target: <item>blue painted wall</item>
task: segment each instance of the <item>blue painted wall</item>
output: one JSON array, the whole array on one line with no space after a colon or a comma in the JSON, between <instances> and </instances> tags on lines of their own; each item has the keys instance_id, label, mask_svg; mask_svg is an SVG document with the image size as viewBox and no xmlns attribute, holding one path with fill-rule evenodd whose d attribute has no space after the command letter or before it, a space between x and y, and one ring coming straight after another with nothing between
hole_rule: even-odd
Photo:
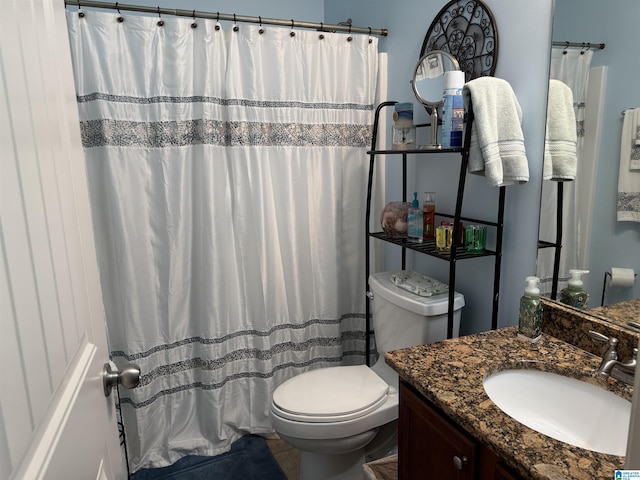
<instances>
[{"instance_id":1,"label":"blue painted wall","mask_svg":"<svg viewBox=\"0 0 640 480\"><path fill-rule=\"evenodd\" d=\"M155 7L159 5L163 8L168 8L214 12L252 16L313 21L321 22L324 14L323 0L302 1L294 0L280 0L269 2L262 0L236 0L232 2L219 0L126 0L119 3ZM68 7L72 10L77 7ZM134 14L132 11L126 14Z\"/></svg>"},{"instance_id":2,"label":"blue painted wall","mask_svg":"<svg viewBox=\"0 0 640 480\"><path fill-rule=\"evenodd\" d=\"M535 274L542 159L550 48L552 13L552 0L485 0L495 17L499 35L499 56L495 76L506 79L512 85L523 110L523 125L530 168L530 182L525 185L507 187L502 275L500 294L499 326L516 325L518 320L518 302L525 286L524 277ZM383 0L325 0L325 18L328 23L350 16L356 25L389 28L390 36L380 42L380 50L389 53L389 99L413 102L418 121L426 121L426 114L418 106L409 83L427 30L432 20L447 1L401 0L390 2ZM488 257L458 262L456 290L464 294L467 305L463 311L461 333L472 333L490 328L493 275L493 259ZM414 184L409 186L410 191L437 191L437 208L453 211L459 164L458 156L415 164ZM463 214L484 218L493 218L497 201L497 189L487 187L484 178L469 175L466 192L466 208ZM416 270L446 281L448 274L447 262L417 255L413 266ZM400 182L401 168L387 161L387 201L398 200L401 195ZM388 269L399 269L398 255L386 255Z\"/></svg>"},{"instance_id":3,"label":"blue painted wall","mask_svg":"<svg viewBox=\"0 0 640 480\"><path fill-rule=\"evenodd\" d=\"M591 295L590 306L600 305L604 273L612 267L632 268L640 273L640 222L616 222L616 197L619 167L621 133L623 118L620 112L629 107L640 107L640 57L638 53L638 21L640 17L640 0L613 0L609 2L598 0L557 0L553 31L553 40L566 41L605 43L606 49L595 51L591 66L608 66L603 126L596 184L594 193L593 226L589 267L591 272L585 279L585 285ZM607 289L606 304L640 297L640 281L636 281L635 289Z\"/></svg>"}]
</instances>

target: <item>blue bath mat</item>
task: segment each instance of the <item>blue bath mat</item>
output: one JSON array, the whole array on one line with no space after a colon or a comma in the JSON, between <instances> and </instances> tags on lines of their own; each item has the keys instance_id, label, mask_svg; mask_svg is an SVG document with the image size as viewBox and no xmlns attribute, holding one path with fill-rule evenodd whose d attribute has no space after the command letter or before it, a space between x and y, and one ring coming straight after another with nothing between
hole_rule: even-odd
<instances>
[{"instance_id":1,"label":"blue bath mat","mask_svg":"<svg viewBox=\"0 0 640 480\"><path fill-rule=\"evenodd\" d=\"M270 480L287 480L285 475L279 466L265 442L261 437L250 435L241 438L233 443L230 451L214 457L198 456L190 456L184 457L170 466L161 468L140 470L132 475L131 480Z\"/></svg>"}]
</instances>

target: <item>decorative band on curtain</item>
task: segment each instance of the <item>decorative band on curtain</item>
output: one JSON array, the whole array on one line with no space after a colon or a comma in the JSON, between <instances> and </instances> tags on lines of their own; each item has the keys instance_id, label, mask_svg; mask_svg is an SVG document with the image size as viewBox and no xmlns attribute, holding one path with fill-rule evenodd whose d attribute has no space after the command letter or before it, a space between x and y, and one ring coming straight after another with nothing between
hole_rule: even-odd
<instances>
[{"instance_id":1,"label":"decorative band on curtain","mask_svg":"<svg viewBox=\"0 0 640 480\"><path fill-rule=\"evenodd\" d=\"M110 346L115 363L136 362L143 370L139 388L122 393L121 406L132 470L169 465L184 455L213 455L226 451L234 440L246 433L272 433L269 410L272 389L288 378L310 368L364 362L365 338L364 225L369 146L377 91L377 38L299 31L292 37L288 28L241 25L237 31L218 29L215 21L200 21L194 30L189 19L166 18L162 27L152 17L128 16L118 23L119 14L90 11L81 18L73 11L67 15Z\"/></svg>"}]
</instances>

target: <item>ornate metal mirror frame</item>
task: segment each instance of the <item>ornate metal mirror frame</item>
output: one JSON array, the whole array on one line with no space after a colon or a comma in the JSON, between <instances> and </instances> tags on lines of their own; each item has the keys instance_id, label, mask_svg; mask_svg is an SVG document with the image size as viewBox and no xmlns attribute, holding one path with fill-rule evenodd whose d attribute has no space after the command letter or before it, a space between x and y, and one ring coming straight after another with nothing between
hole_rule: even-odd
<instances>
[{"instance_id":1,"label":"ornate metal mirror frame","mask_svg":"<svg viewBox=\"0 0 640 480\"><path fill-rule=\"evenodd\" d=\"M479 0L452 0L440 10L434 19L426 34L421 51L421 57L434 50L441 50L449 53L457 59L461 70L465 72L465 78L466 82L481 76L493 76L497 64L498 48L498 32L493 16L488 7Z\"/></svg>"}]
</instances>

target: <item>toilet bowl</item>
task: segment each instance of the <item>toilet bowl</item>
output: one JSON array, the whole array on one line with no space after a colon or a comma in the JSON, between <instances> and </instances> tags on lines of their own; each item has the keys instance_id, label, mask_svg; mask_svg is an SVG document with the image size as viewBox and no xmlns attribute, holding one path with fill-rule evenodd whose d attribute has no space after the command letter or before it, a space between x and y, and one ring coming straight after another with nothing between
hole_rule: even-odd
<instances>
[{"instance_id":1,"label":"toilet bowl","mask_svg":"<svg viewBox=\"0 0 640 480\"><path fill-rule=\"evenodd\" d=\"M396 444L398 411L398 375L384 362L384 352L392 350L446 339L448 297L446 293L429 297L422 297L394 285L391 280L392 271L370 275L369 282L372 294L372 316L377 346L380 357L373 367L361 365L328 367L304 372L284 382L273 391L270 410L274 429L283 440L301 451L301 480L354 480L363 478L362 463L389 454ZM454 303L454 336L459 335L460 309L464 304L464 297L456 292Z\"/></svg>"}]
</instances>

